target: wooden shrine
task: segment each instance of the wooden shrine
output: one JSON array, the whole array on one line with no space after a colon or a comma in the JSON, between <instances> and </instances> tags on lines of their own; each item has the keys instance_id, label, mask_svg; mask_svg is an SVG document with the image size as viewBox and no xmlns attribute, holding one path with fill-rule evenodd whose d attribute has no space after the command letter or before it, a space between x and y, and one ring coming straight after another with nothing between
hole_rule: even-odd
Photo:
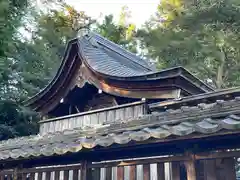
<instances>
[{"instance_id":1,"label":"wooden shrine","mask_svg":"<svg viewBox=\"0 0 240 180\"><path fill-rule=\"evenodd\" d=\"M234 88L216 91L198 79L184 68L180 67L158 71L146 60L142 59L99 35L91 32L87 32L82 36L72 40L68 43L62 63L56 75L49 85L24 104L41 113L41 117L39 134L26 137L22 137L0 142L0 178L6 180L14 179L49 180L196 180L237 180L237 175L240 141L240 88Z\"/></svg>"}]
</instances>

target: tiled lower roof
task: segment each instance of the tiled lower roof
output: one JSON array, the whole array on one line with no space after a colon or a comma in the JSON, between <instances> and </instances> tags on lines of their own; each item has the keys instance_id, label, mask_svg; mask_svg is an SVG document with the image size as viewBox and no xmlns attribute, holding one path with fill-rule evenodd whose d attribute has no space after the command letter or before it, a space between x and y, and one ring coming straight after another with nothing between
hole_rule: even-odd
<instances>
[{"instance_id":1,"label":"tiled lower roof","mask_svg":"<svg viewBox=\"0 0 240 180\"><path fill-rule=\"evenodd\" d=\"M62 132L57 132L53 134L49 134L42 136L39 135L12 139L0 142L0 159L9 159L28 158L31 156L37 157L38 156L44 156L61 155L70 152L79 152L84 148L91 149L97 146L107 147L116 144L126 144L132 141L142 142L151 138L160 139L168 139L170 136L172 142L180 137L188 136L185 138L191 138L193 134L213 135L224 130L224 132L240 132L240 98L238 97L229 101L222 101L220 100L210 104L200 104L197 106L189 107L183 106L179 109L173 110L168 110L165 112L156 112L128 121L114 123L106 125L97 125L94 127L85 127L80 129L66 130Z\"/></svg>"}]
</instances>

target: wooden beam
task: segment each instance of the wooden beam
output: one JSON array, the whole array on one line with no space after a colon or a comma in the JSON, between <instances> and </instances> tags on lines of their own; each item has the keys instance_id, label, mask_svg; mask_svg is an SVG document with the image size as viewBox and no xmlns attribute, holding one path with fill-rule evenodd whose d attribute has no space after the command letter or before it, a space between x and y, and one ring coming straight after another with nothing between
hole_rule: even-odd
<instances>
[{"instance_id":1,"label":"wooden beam","mask_svg":"<svg viewBox=\"0 0 240 180\"><path fill-rule=\"evenodd\" d=\"M195 159L197 160L210 159L228 158L229 157L240 157L240 151L238 150L228 151L224 150L226 151L214 152L210 152L198 153L195 155Z\"/></svg>"},{"instance_id":2,"label":"wooden beam","mask_svg":"<svg viewBox=\"0 0 240 180\"><path fill-rule=\"evenodd\" d=\"M95 168L96 167L105 167L124 166L130 166L134 165L149 164L158 163L169 162L180 161L189 160L189 157L185 156L181 156L175 155L177 156L162 157L150 158L146 159L132 160L122 160L120 161L99 163L89 165L89 167Z\"/></svg>"}]
</instances>

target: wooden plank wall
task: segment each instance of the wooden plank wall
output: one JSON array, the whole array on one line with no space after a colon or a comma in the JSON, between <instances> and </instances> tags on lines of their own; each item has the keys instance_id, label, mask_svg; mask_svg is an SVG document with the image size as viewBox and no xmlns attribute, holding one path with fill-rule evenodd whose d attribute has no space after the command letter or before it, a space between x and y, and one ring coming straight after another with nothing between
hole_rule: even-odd
<instances>
[{"instance_id":1,"label":"wooden plank wall","mask_svg":"<svg viewBox=\"0 0 240 180\"><path fill-rule=\"evenodd\" d=\"M235 169L235 158L221 158L223 159L219 159L203 160L202 162L204 165L204 170L203 168L204 173L204 177L201 179L206 180L235 180L237 179Z\"/></svg>"},{"instance_id":2,"label":"wooden plank wall","mask_svg":"<svg viewBox=\"0 0 240 180\"><path fill-rule=\"evenodd\" d=\"M101 111L97 111L94 113L89 113L87 112L82 114L78 116L73 116L67 117L63 119L47 122L41 123L40 126L40 134L42 135L46 134L50 132L50 133L58 131L62 131L67 129L71 129L93 124L100 124L112 122L122 120L127 120L138 117L138 116L142 115L146 112L145 109L145 105L143 104L138 104L136 105L119 108L110 108L106 110Z\"/></svg>"}]
</instances>

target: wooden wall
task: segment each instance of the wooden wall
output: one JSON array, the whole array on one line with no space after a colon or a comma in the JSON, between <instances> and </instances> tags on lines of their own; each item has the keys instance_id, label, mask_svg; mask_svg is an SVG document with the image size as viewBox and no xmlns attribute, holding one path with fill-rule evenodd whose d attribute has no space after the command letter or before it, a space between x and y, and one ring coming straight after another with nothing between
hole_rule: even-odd
<instances>
[{"instance_id":1,"label":"wooden wall","mask_svg":"<svg viewBox=\"0 0 240 180\"><path fill-rule=\"evenodd\" d=\"M146 113L145 107L145 103L143 102L136 102L138 103L133 103L124 105L116 106L109 108L100 109L72 115L66 116L59 118L41 121L40 124L40 134L43 135L50 132L50 133L58 131L62 131L68 129L78 128L89 125L96 124L104 124L112 122L122 120L120 121L125 121L129 120L133 118L136 118Z\"/></svg>"},{"instance_id":2,"label":"wooden wall","mask_svg":"<svg viewBox=\"0 0 240 180\"><path fill-rule=\"evenodd\" d=\"M101 93L102 94L98 94L100 93L96 94L89 100L87 102L84 108L84 112L92 110L94 110L110 107L116 106L118 105L114 97L115 96L111 96L107 94Z\"/></svg>"}]
</instances>

